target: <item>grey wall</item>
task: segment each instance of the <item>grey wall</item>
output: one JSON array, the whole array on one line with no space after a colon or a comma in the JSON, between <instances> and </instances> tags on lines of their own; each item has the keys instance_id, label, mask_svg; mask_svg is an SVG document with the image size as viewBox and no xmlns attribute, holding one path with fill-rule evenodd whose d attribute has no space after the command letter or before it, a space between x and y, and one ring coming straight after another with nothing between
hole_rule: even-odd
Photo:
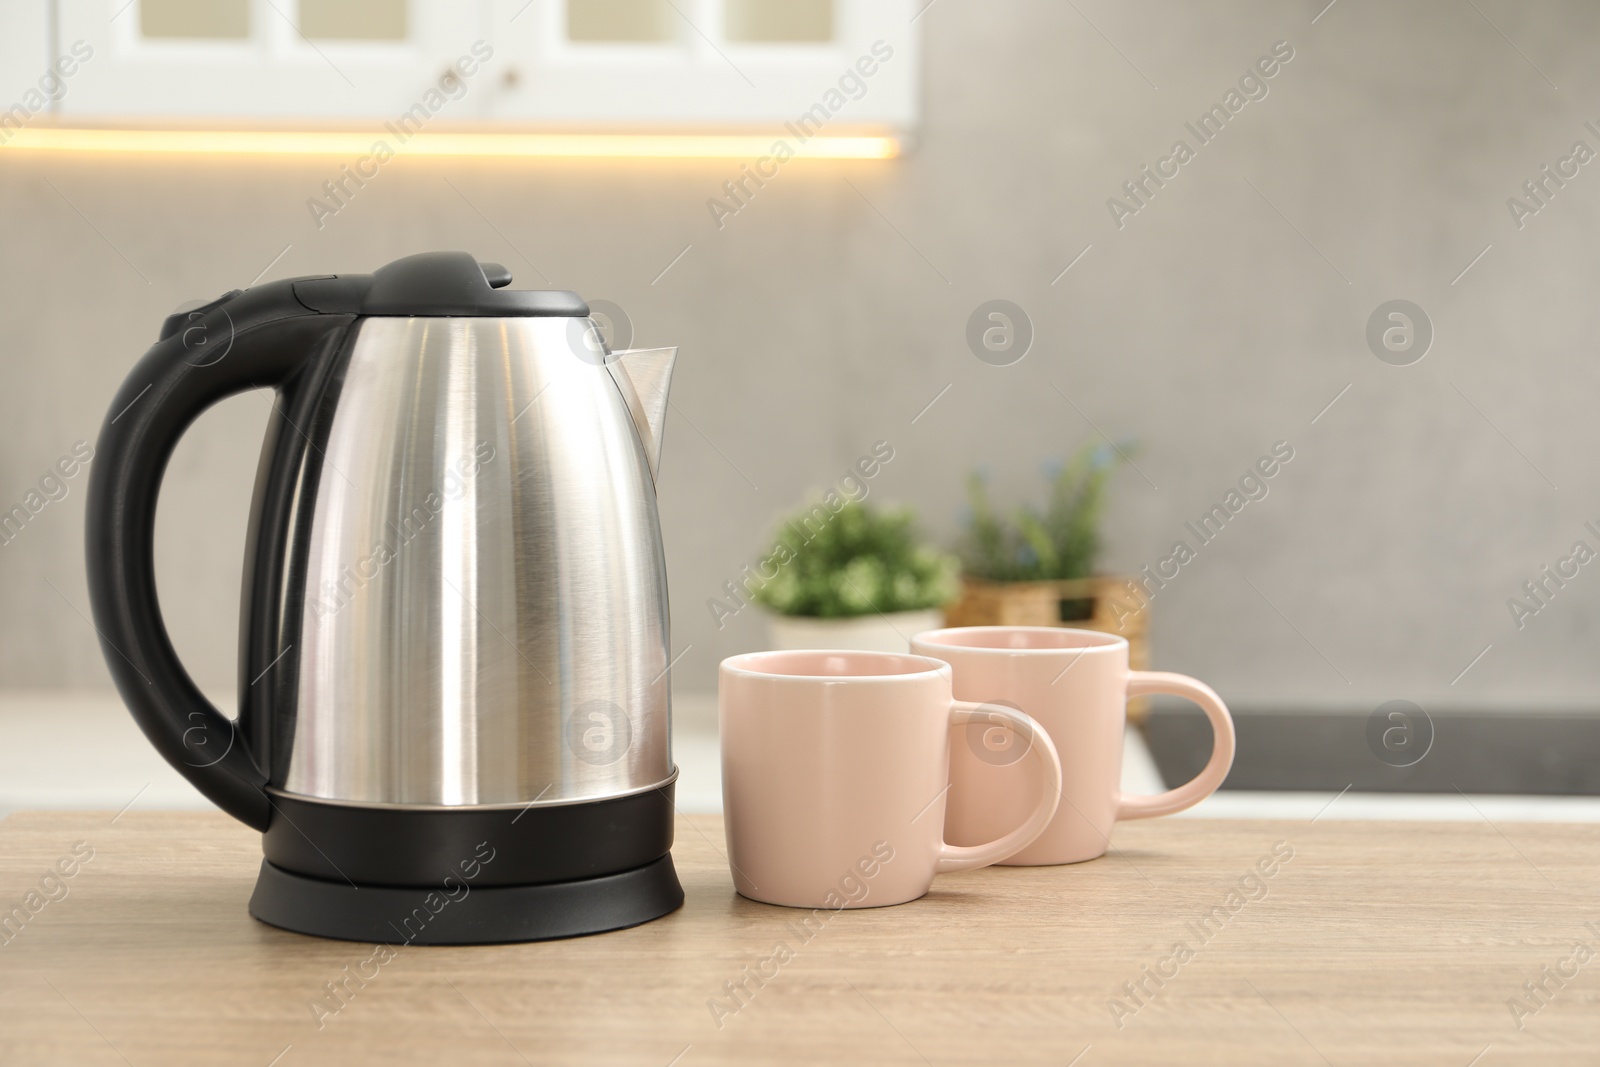
<instances>
[{"instance_id":1,"label":"grey wall","mask_svg":"<svg viewBox=\"0 0 1600 1067\"><path fill-rule=\"evenodd\" d=\"M883 438L897 450L873 494L918 506L936 538L956 536L965 471L985 466L1001 499L1042 489L1041 466L1101 432L1140 441L1139 468L1120 478L1108 530L1110 568L1150 564L1276 440L1291 442L1296 457L1152 605L1158 663L1202 676L1239 704L1370 706L1400 696L1428 705L1592 706L1599 698L1600 563L1587 567L1519 632L1505 604L1523 580L1564 554L1600 513L1595 396L1600 164L1587 166L1519 231L1505 200L1580 138L1597 150L1600 10L1586 3L1339 2L1312 24L1323 3L1121 4L943 0L923 16L926 115L917 150L895 163L792 163L719 233L704 203L737 168L724 161L512 163L397 159L319 232L304 206L336 160L185 161L0 154L0 316L6 389L0 395L0 503L9 506L78 438L92 441L115 386L175 304L246 284L288 245L267 276L370 268L410 251L457 246L629 309L640 345L681 345L661 490L681 686L710 689L718 659L764 641L754 608L716 631L704 602L765 545L774 518ZM233 400L200 420L173 462L161 508L160 584L175 641L203 685L230 688L243 523L266 399ZM83 688L105 684L81 575L82 477L0 554L0 686ZM1296 55L1231 124L1119 231L1104 202L1281 39ZM1024 306L1038 334L1029 356L1010 368L981 364L962 338L969 313L995 296ZM1381 364L1363 339L1368 315L1393 297L1420 303L1438 334L1427 357L1409 368Z\"/></svg>"}]
</instances>

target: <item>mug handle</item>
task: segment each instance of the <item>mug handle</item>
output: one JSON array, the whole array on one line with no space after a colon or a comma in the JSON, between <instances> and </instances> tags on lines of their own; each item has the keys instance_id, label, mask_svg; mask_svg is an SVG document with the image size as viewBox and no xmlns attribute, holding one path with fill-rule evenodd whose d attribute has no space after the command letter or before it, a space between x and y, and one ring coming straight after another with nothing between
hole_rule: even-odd
<instances>
[{"instance_id":1,"label":"mug handle","mask_svg":"<svg viewBox=\"0 0 1600 1067\"><path fill-rule=\"evenodd\" d=\"M1210 721L1213 732L1213 751L1205 767L1189 782L1159 794L1144 796L1120 794L1115 819L1127 820L1167 815L1192 807L1215 792L1220 786L1231 768L1235 752L1235 732L1231 716L1224 702L1208 685L1188 676L1166 672L1130 671L1127 692L1128 697L1152 694L1181 695L1198 705Z\"/></svg>"},{"instance_id":2,"label":"mug handle","mask_svg":"<svg viewBox=\"0 0 1600 1067\"><path fill-rule=\"evenodd\" d=\"M935 870L938 874L988 866L1013 855L1030 844L1044 832L1053 818L1061 799L1062 785L1062 769L1056 747L1042 726L1028 715L1003 706L954 701L951 706L951 724L964 724L980 721L1006 727L1018 737L1030 739L1029 751L1040 763L1044 778L1040 799L1034 810L1023 824L993 842L975 846L956 846L942 841Z\"/></svg>"}]
</instances>

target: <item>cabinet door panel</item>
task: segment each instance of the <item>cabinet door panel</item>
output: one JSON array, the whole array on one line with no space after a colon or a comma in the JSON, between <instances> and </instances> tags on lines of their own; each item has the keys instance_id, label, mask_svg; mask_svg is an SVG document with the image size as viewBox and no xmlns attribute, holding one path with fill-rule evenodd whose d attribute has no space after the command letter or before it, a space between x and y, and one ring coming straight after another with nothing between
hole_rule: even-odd
<instances>
[{"instance_id":1,"label":"cabinet door panel","mask_svg":"<svg viewBox=\"0 0 1600 1067\"><path fill-rule=\"evenodd\" d=\"M493 38L485 0L408 0L398 13L384 0L375 0L366 17L353 17L337 0L58 0L61 40L87 40L96 52L62 103L62 116L69 120L162 125L221 119L247 119L273 125L304 125L304 120L337 124L339 120L393 120L407 112L426 120L473 120L485 113L495 65Z\"/></svg>"},{"instance_id":2,"label":"cabinet door panel","mask_svg":"<svg viewBox=\"0 0 1600 1067\"><path fill-rule=\"evenodd\" d=\"M668 7L677 23L669 34L658 25L656 12L636 13L642 32L630 34L627 19L637 0L494 0L495 19L515 83L490 101L492 118L542 125L578 124L620 128L736 125L770 127L798 119L822 105L831 127L911 127L916 119L917 27L911 20L918 9L908 0L834 0L830 11L809 10L811 0L798 0L802 11L779 18L753 17L751 3L729 4L727 0L678 0ZM612 41L595 27L616 26Z\"/></svg>"},{"instance_id":3,"label":"cabinet door panel","mask_svg":"<svg viewBox=\"0 0 1600 1067\"><path fill-rule=\"evenodd\" d=\"M52 66L57 57L52 55L48 23L48 0L14 0L0 6L0 70L5 76L0 99L0 145L11 138L17 130L36 122L48 121L72 87L73 76L62 77Z\"/></svg>"}]
</instances>

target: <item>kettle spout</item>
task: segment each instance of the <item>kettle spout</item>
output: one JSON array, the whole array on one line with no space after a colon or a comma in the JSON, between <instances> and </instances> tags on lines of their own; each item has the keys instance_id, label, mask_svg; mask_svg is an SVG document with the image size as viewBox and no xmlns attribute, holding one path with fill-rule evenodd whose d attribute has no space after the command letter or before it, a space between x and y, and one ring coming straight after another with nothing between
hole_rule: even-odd
<instances>
[{"instance_id":1,"label":"kettle spout","mask_svg":"<svg viewBox=\"0 0 1600 1067\"><path fill-rule=\"evenodd\" d=\"M668 348L628 350L614 353L609 369L629 409L638 432L653 476L658 471L670 381L678 348Z\"/></svg>"}]
</instances>

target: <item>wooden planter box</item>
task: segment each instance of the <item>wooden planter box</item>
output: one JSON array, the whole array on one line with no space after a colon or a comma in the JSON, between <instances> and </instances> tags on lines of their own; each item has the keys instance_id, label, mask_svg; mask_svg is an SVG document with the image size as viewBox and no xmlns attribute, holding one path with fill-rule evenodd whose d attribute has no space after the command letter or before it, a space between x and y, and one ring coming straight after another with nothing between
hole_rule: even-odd
<instances>
[{"instance_id":1,"label":"wooden planter box","mask_svg":"<svg viewBox=\"0 0 1600 1067\"><path fill-rule=\"evenodd\" d=\"M963 597L946 610L946 626L1014 625L1066 627L1102 631L1127 638L1130 646L1130 668L1137 670L1149 670L1148 609L1137 610L1139 601L1126 591L1127 577L1097 576L1078 580L997 583L968 577L963 579ZM1129 719L1142 724L1148 713L1148 698L1140 697L1129 702ZM1119 620L1114 601L1124 606Z\"/></svg>"}]
</instances>

